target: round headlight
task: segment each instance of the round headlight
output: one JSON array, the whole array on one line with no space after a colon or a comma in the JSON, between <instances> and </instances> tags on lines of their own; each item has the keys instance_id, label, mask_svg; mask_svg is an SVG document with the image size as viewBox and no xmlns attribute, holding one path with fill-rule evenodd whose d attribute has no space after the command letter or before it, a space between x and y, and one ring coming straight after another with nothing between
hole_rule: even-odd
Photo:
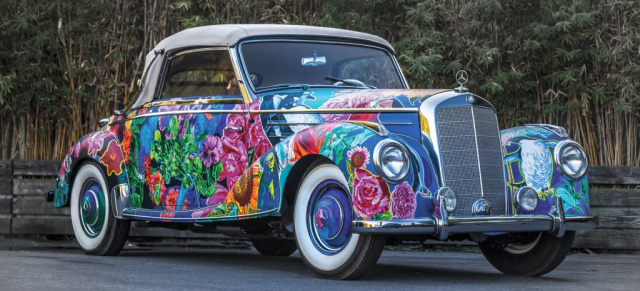
<instances>
[{"instance_id":1,"label":"round headlight","mask_svg":"<svg viewBox=\"0 0 640 291\"><path fill-rule=\"evenodd\" d=\"M518 207L523 211L528 213L536 209L538 202L538 198L536 190L531 187L525 186L517 190L515 194L515 200Z\"/></svg>"},{"instance_id":2,"label":"round headlight","mask_svg":"<svg viewBox=\"0 0 640 291\"><path fill-rule=\"evenodd\" d=\"M438 192L438 196L439 196L444 198L444 202L445 210L450 213L451 212L455 210L457 203L457 197L454 191L450 188L446 187L442 187Z\"/></svg>"},{"instance_id":3,"label":"round headlight","mask_svg":"<svg viewBox=\"0 0 640 291\"><path fill-rule=\"evenodd\" d=\"M376 157L375 164L382 177L392 182L397 182L405 178L408 173L409 167L409 161L407 152L402 145L397 142L390 140L386 140L379 143L374 150L374 157Z\"/></svg>"},{"instance_id":4,"label":"round headlight","mask_svg":"<svg viewBox=\"0 0 640 291\"><path fill-rule=\"evenodd\" d=\"M564 140L558 143L554 152L554 158L560 172L572 179L576 180L582 178L587 171L588 161L585 153L580 145L573 141Z\"/></svg>"}]
</instances>

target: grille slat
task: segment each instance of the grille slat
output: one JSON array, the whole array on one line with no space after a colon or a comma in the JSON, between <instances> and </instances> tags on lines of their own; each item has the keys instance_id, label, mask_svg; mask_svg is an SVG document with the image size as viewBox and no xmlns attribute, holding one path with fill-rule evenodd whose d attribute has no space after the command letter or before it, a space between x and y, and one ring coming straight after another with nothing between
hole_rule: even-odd
<instances>
[{"instance_id":1,"label":"grille slat","mask_svg":"<svg viewBox=\"0 0 640 291\"><path fill-rule=\"evenodd\" d=\"M472 216L471 209L472 203L483 197L490 203L493 215L501 215L506 213L505 187L503 162L500 147L500 135L495 112L490 108L482 107L461 106L438 108L437 115L438 138L445 185L451 188L456 192L458 199L458 206L451 215L458 216Z\"/></svg>"}]
</instances>

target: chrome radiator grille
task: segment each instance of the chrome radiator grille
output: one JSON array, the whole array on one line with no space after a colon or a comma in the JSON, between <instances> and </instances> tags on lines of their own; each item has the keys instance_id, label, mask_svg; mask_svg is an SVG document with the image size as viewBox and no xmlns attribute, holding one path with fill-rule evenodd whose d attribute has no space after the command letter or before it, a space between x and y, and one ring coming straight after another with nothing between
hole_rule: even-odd
<instances>
[{"instance_id":1,"label":"chrome radiator grille","mask_svg":"<svg viewBox=\"0 0 640 291\"><path fill-rule=\"evenodd\" d=\"M444 184L454 190L457 195L457 206L452 215L457 216L465 216L472 215L471 206L477 199L484 198L491 204L491 215L501 215L506 214L505 183L500 142L500 136L496 114L491 108L471 106L441 107L437 112L437 122L439 147Z\"/></svg>"}]
</instances>

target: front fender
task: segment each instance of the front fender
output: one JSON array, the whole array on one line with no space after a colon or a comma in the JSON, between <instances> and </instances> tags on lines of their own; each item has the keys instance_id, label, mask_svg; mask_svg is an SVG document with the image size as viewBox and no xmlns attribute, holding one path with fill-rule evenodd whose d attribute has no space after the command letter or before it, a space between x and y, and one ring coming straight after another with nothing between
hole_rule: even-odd
<instances>
[{"instance_id":1,"label":"front fender","mask_svg":"<svg viewBox=\"0 0 640 291\"><path fill-rule=\"evenodd\" d=\"M124 156L120 142L112 132L108 131L97 131L84 136L72 147L65 157L56 181L56 188L54 192L54 207L60 207L67 206L69 202L70 188L76 173L83 162L87 160L92 160L100 165L106 178L107 187L110 193L112 188L122 184L128 185Z\"/></svg>"},{"instance_id":2,"label":"front fender","mask_svg":"<svg viewBox=\"0 0 640 291\"><path fill-rule=\"evenodd\" d=\"M260 211L265 211L271 208L281 210L285 187L292 170L298 161L310 155L322 156L330 160L342 170L352 195L354 218L358 220L383 220L412 218L417 215L424 216L429 215L422 210L416 211L418 205L432 205L430 188L436 184L432 167L428 167L429 185L425 185L424 179L420 178L424 173L418 172L426 168L416 166L425 161L423 157L414 157L419 154L402 139L392 135L381 134L365 125L346 122L348 123L328 123L305 129L300 131L277 144L251 167L259 170L262 173L252 176L260 179L252 184L259 186L258 206ZM406 179L398 183L387 181L379 174L373 161L373 152L376 145L386 139L390 139L405 145L412 156L413 162Z\"/></svg>"},{"instance_id":3,"label":"front fender","mask_svg":"<svg viewBox=\"0 0 640 291\"><path fill-rule=\"evenodd\" d=\"M574 180L562 174L557 168L554 158L554 150L559 141L570 140L563 128L547 125L524 125L526 126L512 128L501 131L501 142L505 168L507 191L512 214L523 214L513 202L513 194L521 187L527 185L537 190L539 202L538 206L531 214L547 214L553 206L556 195L562 199L566 216L581 216L590 214L588 187L588 179L587 175L578 180Z\"/></svg>"}]
</instances>

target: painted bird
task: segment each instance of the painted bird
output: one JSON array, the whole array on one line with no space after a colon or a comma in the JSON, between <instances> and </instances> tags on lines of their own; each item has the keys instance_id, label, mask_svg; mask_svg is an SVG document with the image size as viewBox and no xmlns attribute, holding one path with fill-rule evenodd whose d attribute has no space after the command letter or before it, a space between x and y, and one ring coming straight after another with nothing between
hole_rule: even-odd
<instances>
[{"instance_id":1,"label":"painted bird","mask_svg":"<svg viewBox=\"0 0 640 291\"><path fill-rule=\"evenodd\" d=\"M551 155L545 143L540 140L525 140L520 141L521 148L520 152L522 161L521 166L522 172L526 180L526 184L535 189L538 193L549 188L550 180L552 172L552 160Z\"/></svg>"}]
</instances>

